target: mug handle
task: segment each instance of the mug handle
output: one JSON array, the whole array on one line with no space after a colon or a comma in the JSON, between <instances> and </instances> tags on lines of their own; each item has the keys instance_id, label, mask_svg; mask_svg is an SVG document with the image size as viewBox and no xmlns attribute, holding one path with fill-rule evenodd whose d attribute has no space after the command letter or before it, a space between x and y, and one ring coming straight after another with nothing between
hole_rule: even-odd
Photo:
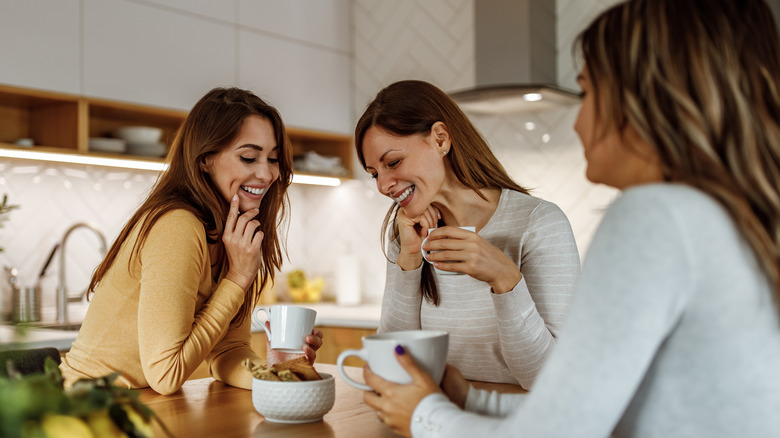
<instances>
[{"instance_id":1,"label":"mug handle","mask_svg":"<svg viewBox=\"0 0 780 438\"><path fill-rule=\"evenodd\" d=\"M357 382L353 380L347 376L343 369L343 364L346 359L351 356L356 356L367 362L367 353L365 349L359 350L350 349L344 351L338 356L337 365L338 371L339 373L346 383L356 388L367 391L372 391L372 388L365 384Z\"/></svg>"},{"instance_id":2,"label":"mug handle","mask_svg":"<svg viewBox=\"0 0 780 438\"><path fill-rule=\"evenodd\" d=\"M429 228L428 231L428 236L426 236L423 240L421 244L421 250L420 250L424 261L428 263L432 263L427 259L427 254L431 253L428 251L423 250L422 247L427 241L429 236L432 231L436 230L436 228Z\"/></svg>"},{"instance_id":3,"label":"mug handle","mask_svg":"<svg viewBox=\"0 0 780 438\"><path fill-rule=\"evenodd\" d=\"M252 314L252 318L254 322L261 326L266 333L267 337L270 343L271 338L271 334L270 329L257 317L258 311L263 311L267 314L267 319L270 320L271 313L269 308L262 306L258 306Z\"/></svg>"}]
</instances>

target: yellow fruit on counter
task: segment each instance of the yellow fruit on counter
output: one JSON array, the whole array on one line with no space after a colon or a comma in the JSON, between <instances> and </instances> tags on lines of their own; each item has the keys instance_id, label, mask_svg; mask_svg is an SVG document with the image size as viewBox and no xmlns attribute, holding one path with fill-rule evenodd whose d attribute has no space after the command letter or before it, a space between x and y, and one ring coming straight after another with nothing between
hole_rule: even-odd
<instances>
[{"instance_id":1,"label":"yellow fruit on counter","mask_svg":"<svg viewBox=\"0 0 780 438\"><path fill-rule=\"evenodd\" d=\"M136 411L131 405L127 404L122 406L126 413L130 422L134 425L136 434L141 434L147 437L153 437L153 427L150 421L145 420L141 414Z\"/></svg>"},{"instance_id":2,"label":"yellow fruit on counter","mask_svg":"<svg viewBox=\"0 0 780 438\"><path fill-rule=\"evenodd\" d=\"M48 438L94 438L95 436L89 426L79 418L70 416L55 414L50 414L44 416L41 422L41 428Z\"/></svg>"},{"instance_id":3,"label":"yellow fruit on counter","mask_svg":"<svg viewBox=\"0 0 780 438\"><path fill-rule=\"evenodd\" d=\"M118 428L110 417L107 409L102 410L90 413L87 418L87 423L95 436L102 438L126 438L128 435Z\"/></svg>"},{"instance_id":4,"label":"yellow fruit on counter","mask_svg":"<svg viewBox=\"0 0 780 438\"><path fill-rule=\"evenodd\" d=\"M313 280L304 280L303 286L299 287L289 287L289 297L295 302L318 302L321 300L322 290L324 287L324 279L318 277Z\"/></svg>"}]
</instances>

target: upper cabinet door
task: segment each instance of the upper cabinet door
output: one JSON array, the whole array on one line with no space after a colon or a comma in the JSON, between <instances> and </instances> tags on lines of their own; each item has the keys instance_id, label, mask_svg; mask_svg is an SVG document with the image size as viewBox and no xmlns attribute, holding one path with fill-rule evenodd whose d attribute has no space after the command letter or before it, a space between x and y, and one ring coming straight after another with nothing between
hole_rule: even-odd
<instances>
[{"instance_id":1,"label":"upper cabinet door","mask_svg":"<svg viewBox=\"0 0 780 438\"><path fill-rule=\"evenodd\" d=\"M195 0L145 0L148 2L154 3L164 7L202 16L216 19L228 22L235 22L237 13L236 8L237 3L235 1Z\"/></svg>"},{"instance_id":2,"label":"upper cabinet door","mask_svg":"<svg viewBox=\"0 0 780 438\"><path fill-rule=\"evenodd\" d=\"M238 22L245 27L310 43L346 52L350 51L350 1L346 0L240 0Z\"/></svg>"},{"instance_id":3,"label":"upper cabinet door","mask_svg":"<svg viewBox=\"0 0 780 438\"><path fill-rule=\"evenodd\" d=\"M268 99L269 103L277 107L287 125L341 133L352 133L350 80L351 76L351 58L346 54L319 50L308 45L269 37L250 31L242 31L240 38L240 59L239 76L240 86L254 91L257 95Z\"/></svg>"},{"instance_id":4,"label":"upper cabinet door","mask_svg":"<svg viewBox=\"0 0 780 438\"><path fill-rule=\"evenodd\" d=\"M140 3L118 0L84 0L84 93L93 96L187 110L211 88L235 83L236 49L235 27L229 23Z\"/></svg>"},{"instance_id":5,"label":"upper cabinet door","mask_svg":"<svg viewBox=\"0 0 780 438\"><path fill-rule=\"evenodd\" d=\"M79 93L79 0L3 0L0 4L0 83L26 87L72 93Z\"/></svg>"}]
</instances>

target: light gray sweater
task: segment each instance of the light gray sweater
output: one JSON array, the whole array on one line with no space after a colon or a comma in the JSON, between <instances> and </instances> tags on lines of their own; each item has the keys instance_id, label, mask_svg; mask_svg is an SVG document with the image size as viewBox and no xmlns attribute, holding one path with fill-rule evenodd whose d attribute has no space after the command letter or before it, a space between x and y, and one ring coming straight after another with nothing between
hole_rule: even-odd
<instances>
[{"instance_id":1,"label":"light gray sweater","mask_svg":"<svg viewBox=\"0 0 780 438\"><path fill-rule=\"evenodd\" d=\"M503 395L470 389L466 414L440 394L428 396L416 407L411 426L415 437L605 437L612 433L617 437L780 437L780 320L772 295L772 288L747 243L723 208L708 196L693 188L669 184L655 184L629 189L610 207L591 243L570 314L557 345L529 395Z\"/></svg>"},{"instance_id":2,"label":"light gray sweater","mask_svg":"<svg viewBox=\"0 0 780 438\"><path fill-rule=\"evenodd\" d=\"M501 194L497 208L489 221L479 232L479 236L503 251L520 267L523 278L512 291L499 295L491 293L489 284L465 275L435 275L441 301L437 308L423 299L420 286L422 267L412 271L403 271L394 263L388 262L379 332L426 329L449 331L448 363L458 367L466 378L492 382L519 383L528 389L555 344L555 338L569 309L573 289L580 270L579 257L570 225L565 215L555 204L505 188ZM395 242L391 245L389 257L394 261L400 248Z\"/></svg>"}]
</instances>

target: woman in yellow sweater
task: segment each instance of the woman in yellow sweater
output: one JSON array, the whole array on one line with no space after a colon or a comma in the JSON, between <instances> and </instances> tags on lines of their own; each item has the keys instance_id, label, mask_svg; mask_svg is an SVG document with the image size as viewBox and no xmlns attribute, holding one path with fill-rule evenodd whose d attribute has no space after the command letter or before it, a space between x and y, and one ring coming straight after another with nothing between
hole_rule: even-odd
<instances>
[{"instance_id":1,"label":"woman in yellow sweater","mask_svg":"<svg viewBox=\"0 0 780 438\"><path fill-rule=\"evenodd\" d=\"M92 378L120 371L118 383L133 388L149 387L162 394L175 393L205 359L212 377L234 386L251 388L251 375L240 365L244 359L261 360L250 347L251 312L264 285L273 281L274 273L281 267L282 255L276 228L284 218L287 202L286 191L292 180L292 150L281 118L277 110L250 92L235 88L214 88L195 105L176 135L168 155L169 168L163 172L146 200L127 223L91 279L90 290L95 292L79 334L60 366L67 386L80 378ZM305 355L312 363L322 342L322 333L316 329L306 339ZM269 350L269 364L287 358Z\"/></svg>"}]
</instances>

